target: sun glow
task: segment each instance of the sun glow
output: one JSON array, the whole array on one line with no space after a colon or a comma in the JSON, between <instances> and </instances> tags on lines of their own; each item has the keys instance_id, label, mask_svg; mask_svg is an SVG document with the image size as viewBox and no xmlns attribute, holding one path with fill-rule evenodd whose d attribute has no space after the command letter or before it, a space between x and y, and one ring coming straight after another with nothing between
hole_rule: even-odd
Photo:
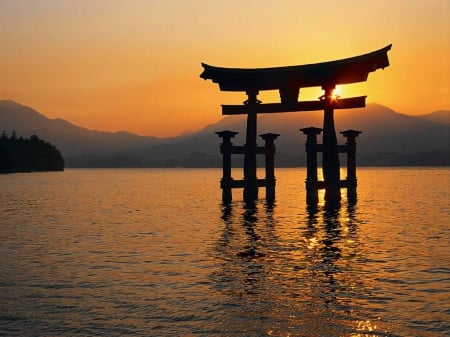
<instances>
[{"instance_id":1,"label":"sun glow","mask_svg":"<svg viewBox=\"0 0 450 337\"><path fill-rule=\"evenodd\" d=\"M339 87L335 87L335 88L331 90L331 92L327 89L321 88L325 91L321 96L317 97L321 100L330 100L334 101L339 99L341 97L341 93L342 89Z\"/></svg>"},{"instance_id":2,"label":"sun glow","mask_svg":"<svg viewBox=\"0 0 450 337\"><path fill-rule=\"evenodd\" d=\"M337 88L333 89L331 96L332 100L336 100L340 98L341 97L342 89L339 87L335 87Z\"/></svg>"},{"instance_id":3,"label":"sun glow","mask_svg":"<svg viewBox=\"0 0 450 337\"><path fill-rule=\"evenodd\" d=\"M202 62L224 67L257 68L303 65L330 62L371 52L391 42L395 45L389 56L392 65L384 70L371 73L367 82L342 84L344 93L335 92L340 98L367 95L369 101L389 106L399 112L416 115L438 110L446 110L449 106L448 56L450 48L448 41L448 1L436 0L427 2L385 1L362 2L357 7L352 0L341 0L338 7L330 0L323 3L290 1L281 7L276 1L255 8L253 1L176 1L177 5L162 0L139 1L131 7L123 1L113 0L106 6L99 2L79 1L0 1L0 20L3 24L0 45L4 46L0 63L2 78L0 89L1 99L11 99L34 108L50 118L63 118L86 128L108 131L124 130L135 133L163 137L176 135L187 130L196 130L221 119L219 104L241 104L247 97L236 92L226 94L217 90L216 85L199 79ZM300 89L299 101L317 100L323 93L321 86ZM280 101L279 91L261 92L258 98L266 103ZM332 35L321 19L335 28ZM353 20L342 20L350 10ZM335 44L335 35L346 37ZM303 29L297 29L300 19ZM399 92L408 92L407 98ZM379 26L378 18L385 23ZM291 43L299 39L302 43Z\"/></svg>"}]
</instances>

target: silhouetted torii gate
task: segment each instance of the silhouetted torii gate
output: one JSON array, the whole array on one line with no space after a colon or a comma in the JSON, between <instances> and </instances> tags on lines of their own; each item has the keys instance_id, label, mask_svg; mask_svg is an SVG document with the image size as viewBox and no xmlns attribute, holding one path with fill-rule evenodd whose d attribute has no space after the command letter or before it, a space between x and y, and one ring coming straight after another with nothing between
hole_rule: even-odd
<instances>
[{"instance_id":1,"label":"silhouetted torii gate","mask_svg":"<svg viewBox=\"0 0 450 337\"><path fill-rule=\"evenodd\" d=\"M287 112L324 110L322 155L323 161L322 166L324 178L325 201L329 203L340 203L340 179L339 150L334 123L334 109L343 109L364 107L366 96L347 98L338 98L333 95L333 91L337 85L354 83L366 81L370 72L389 66L387 53L393 45L389 45L381 49L366 54L344 59L314 64L281 67L248 69L215 67L202 63L204 70L200 76L205 80L209 79L218 84L221 91L242 91L246 93L248 98L243 105L222 105L222 115L247 114L246 142L244 148L244 178L242 186L234 186L244 188L244 201L251 201L256 200L258 196L258 181L256 172L257 136L257 114ZM325 94L316 101L298 101L300 88L321 86ZM258 92L265 90L279 90L281 103L262 103L257 98Z\"/></svg>"}]
</instances>

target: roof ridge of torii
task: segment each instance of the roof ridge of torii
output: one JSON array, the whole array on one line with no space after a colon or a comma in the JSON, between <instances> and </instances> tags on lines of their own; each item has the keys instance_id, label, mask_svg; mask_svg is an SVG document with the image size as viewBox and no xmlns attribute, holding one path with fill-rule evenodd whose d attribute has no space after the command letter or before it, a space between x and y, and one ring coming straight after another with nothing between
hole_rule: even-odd
<instances>
[{"instance_id":1,"label":"roof ridge of torii","mask_svg":"<svg viewBox=\"0 0 450 337\"><path fill-rule=\"evenodd\" d=\"M204 69L200 77L206 80L211 79L214 83L218 83L222 92L223 91L270 90L278 89L285 85L293 85L299 88L326 85L333 85L354 83L366 81L369 73L381 68L383 69L390 64L386 53L391 49L392 43L384 48L368 53L348 58L324 62L309 64L262 68L232 68L212 66L205 63L201 63Z\"/></svg>"},{"instance_id":2,"label":"roof ridge of torii","mask_svg":"<svg viewBox=\"0 0 450 337\"><path fill-rule=\"evenodd\" d=\"M389 60L387 54L393 44L387 46L372 52L344 59L318 63L302 65L261 68L230 68L213 66L202 63L204 70L199 76L205 80L209 79L218 84L221 91L243 91L248 94L266 90L279 90L281 103L273 103L259 104L257 113L266 113L319 110L323 109L323 100L313 101L298 101L299 92L301 88L319 86L325 89L333 89L336 85L363 82L367 80L369 73L389 66ZM364 107L366 95L357 97L345 98L334 101L333 108L340 109L360 107ZM243 114L247 113L245 105L222 105L222 114L226 115Z\"/></svg>"}]
</instances>

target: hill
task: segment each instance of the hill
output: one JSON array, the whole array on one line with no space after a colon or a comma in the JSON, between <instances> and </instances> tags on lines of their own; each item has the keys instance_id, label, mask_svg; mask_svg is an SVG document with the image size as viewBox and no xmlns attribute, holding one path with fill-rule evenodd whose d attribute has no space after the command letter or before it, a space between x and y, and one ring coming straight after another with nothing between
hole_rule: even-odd
<instances>
[{"instance_id":1,"label":"hill","mask_svg":"<svg viewBox=\"0 0 450 337\"><path fill-rule=\"evenodd\" d=\"M431 113L417 116L423 119L445 125L450 125L450 111L446 110L442 110L438 111L435 111Z\"/></svg>"},{"instance_id":2,"label":"hill","mask_svg":"<svg viewBox=\"0 0 450 337\"><path fill-rule=\"evenodd\" d=\"M57 148L51 144L41 139L34 135L29 138L18 137L14 131L9 138L4 132L0 137L0 173L22 172L41 171L62 171L64 168L64 160L61 154Z\"/></svg>"},{"instance_id":3,"label":"hill","mask_svg":"<svg viewBox=\"0 0 450 337\"><path fill-rule=\"evenodd\" d=\"M449 127L440 123L429 121L422 118L401 114L379 104L369 104L366 108L335 111L335 120L337 132L349 129L364 131L357 140L358 146L358 165L376 166L386 165L449 165ZM229 129L240 133L233 140L234 145L241 145L245 143L246 116L227 116L217 123L208 126L196 133L186 137L180 137L177 142L169 144L162 144L146 149L151 158L159 158L146 165L169 166L220 166L219 144L220 140L213 132ZM281 135L275 142L277 148L276 161L278 166L302 166L306 164L304 148L305 137L298 129L311 126L322 127L323 112L301 112L285 114L272 114L260 115L258 119L258 133L274 132ZM235 155L234 160L237 165L242 166L242 159ZM338 133L338 142L342 144L346 140ZM259 141L259 145L263 145L263 141Z\"/></svg>"},{"instance_id":4,"label":"hill","mask_svg":"<svg viewBox=\"0 0 450 337\"><path fill-rule=\"evenodd\" d=\"M88 130L60 119L49 119L32 109L11 101L0 101L0 130L13 131L25 136L35 134L49 141L60 149L66 161L66 167L216 167L221 166L221 157L219 151L220 140L214 132L228 129L240 133L232 142L237 145L244 145L246 116L227 116L217 123L209 125L199 131L178 137L169 138L143 137L124 132L111 133ZM359 165L375 166L388 165L449 165L449 125L436 120L435 116L446 114L441 112L418 116L405 115L378 104L369 104L366 108L335 111L336 132L351 129L363 131L357 140L358 146L357 160ZM323 112L300 112L284 114L267 114L258 116L258 134L269 132L277 133L281 135L275 142L277 149L276 166L302 166L306 164L304 148L305 137L298 129L311 126L322 127ZM233 160L236 166L242 166L242 156L234 156ZM338 140L341 144L346 140L338 133ZM258 145L264 145L262 139Z\"/></svg>"},{"instance_id":5,"label":"hill","mask_svg":"<svg viewBox=\"0 0 450 337\"><path fill-rule=\"evenodd\" d=\"M89 166L89 162L101 154L105 156L110 156L114 155L118 152L127 152L132 148L150 146L158 143L160 140L155 137L148 137L135 135L127 132L101 132L80 127L62 119L50 119L33 109L10 100L0 100L0 132L4 130L9 133L15 131L21 136L26 137L37 135L41 138L55 145L61 152L65 159L67 167L80 166Z\"/></svg>"}]
</instances>

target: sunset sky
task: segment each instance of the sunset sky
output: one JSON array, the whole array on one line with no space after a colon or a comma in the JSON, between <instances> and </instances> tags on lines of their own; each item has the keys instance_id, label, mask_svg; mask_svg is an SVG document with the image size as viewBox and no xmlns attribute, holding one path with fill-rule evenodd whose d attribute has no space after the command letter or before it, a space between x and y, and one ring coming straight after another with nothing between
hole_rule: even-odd
<instances>
[{"instance_id":1,"label":"sunset sky","mask_svg":"<svg viewBox=\"0 0 450 337\"><path fill-rule=\"evenodd\" d=\"M143 135L174 136L188 130L196 130L221 118L220 104L240 103L246 99L244 94L220 92L217 85L198 77L202 71L201 62L224 67L268 67L314 63L360 55L393 44L389 54L391 66L370 74L368 83L342 88L341 97L368 95L367 101L381 103L399 112L414 115L450 108L450 0L313 0L229 0L225 1L197 0L0 0L0 99L11 99L34 108L49 118L62 118L89 129L113 131L124 130ZM300 99L314 99L321 95L320 87L300 95ZM261 95L263 101L273 101L277 95Z\"/></svg>"}]
</instances>

